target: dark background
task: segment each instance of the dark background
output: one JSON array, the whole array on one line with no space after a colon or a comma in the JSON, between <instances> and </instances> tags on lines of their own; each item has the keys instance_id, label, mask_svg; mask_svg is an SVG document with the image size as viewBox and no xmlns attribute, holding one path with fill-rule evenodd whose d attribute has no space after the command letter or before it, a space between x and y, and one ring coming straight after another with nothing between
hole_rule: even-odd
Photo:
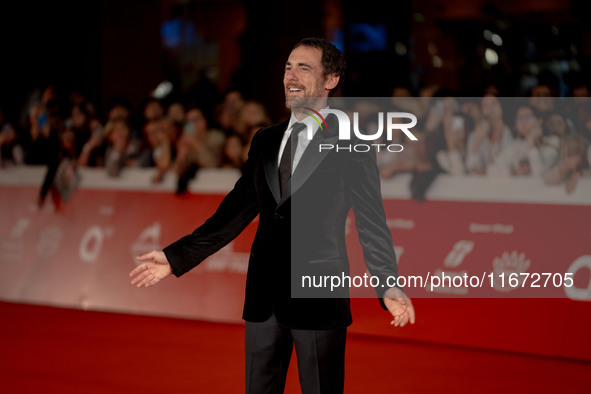
<instances>
[{"instance_id":1,"label":"dark background","mask_svg":"<svg viewBox=\"0 0 591 394\"><path fill-rule=\"evenodd\" d=\"M189 0L97 0L69 1L25 1L0 3L0 104L9 120L19 117L31 94L52 83L65 95L75 91L87 96L103 111L111 100L118 97L128 97L135 109L163 79L173 82L175 96L204 102L230 89L240 89L246 97L262 100L275 118L282 112L282 79L283 65L292 46L303 37L320 36L337 43L344 50L348 63L347 77L341 93L348 96L390 96L395 86L405 86L414 94L419 94L422 88L434 85L467 96L481 96L487 84L496 84L501 96L526 95L529 88L538 83L550 84L557 96L571 96L573 86L588 82L591 47L591 22L588 2L584 0L515 0L511 1L451 0L404 0L387 3L375 0L354 1L344 0L273 2L226 0L213 1ZM496 52L497 62L487 62L487 48ZM502 46L490 40L492 33L501 38ZM166 35L165 26L173 26Z\"/></svg>"}]
</instances>

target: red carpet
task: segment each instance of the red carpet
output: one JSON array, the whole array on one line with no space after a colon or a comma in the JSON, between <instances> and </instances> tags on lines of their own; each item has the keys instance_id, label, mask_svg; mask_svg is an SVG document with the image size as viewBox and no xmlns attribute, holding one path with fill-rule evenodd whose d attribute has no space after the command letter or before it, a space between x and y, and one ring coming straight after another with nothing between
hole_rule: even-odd
<instances>
[{"instance_id":1,"label":"red carpet","mask_svg":"<svg viewBox=\"0 0 591 394\"><path fill-rule=\"evenodd\" d=\"M243 393L243 326L176 319L94 312L0 302L1 326L0 393ZM591 363L465 349L393 340L375 339L349 335L347 353L346 393L591 393ZM293 359L286 393L298 393L297 373Z\"/></svg>"}]
</instances>

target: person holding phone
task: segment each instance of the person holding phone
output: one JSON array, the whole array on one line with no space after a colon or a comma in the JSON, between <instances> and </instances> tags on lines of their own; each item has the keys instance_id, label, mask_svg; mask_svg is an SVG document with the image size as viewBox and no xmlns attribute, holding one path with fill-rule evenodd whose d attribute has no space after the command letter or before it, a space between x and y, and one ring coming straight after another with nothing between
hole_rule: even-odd
<instances>
[{"instance_id":1,"label":"person holding phone","mask_svg":"<svg viewBox=\"0 0 591 394\"><path fill-rule=\"evenodd\" d=\"M487 175L496 177L509 176L544 176L551 167L556 163L558 156L557 142L553 143L549 139L559 139L555 136L544 136L542 126L543 120L534 108L526 105L522 105L517 110L515 120L515 126L520 138L515 140L500 153L495 162L490 165L487 170Z\"/></svg>"},{"instance_id":2,"label":"person holding phone","mask_svg":"<svg viewBox=\"0 0 591 394\"><path fill-rule=\"evenodd\" d=\"M513 137L510 129L506 124L503 117L503 108L498 97L490 95L485 95L481 101L482 118L478 121L474 130L469 134L467 144L466 168L468 172L472 174L485 175L487 171L488 166L492 164L504 149L512 143Z\"/></svg>"}]
</instances>

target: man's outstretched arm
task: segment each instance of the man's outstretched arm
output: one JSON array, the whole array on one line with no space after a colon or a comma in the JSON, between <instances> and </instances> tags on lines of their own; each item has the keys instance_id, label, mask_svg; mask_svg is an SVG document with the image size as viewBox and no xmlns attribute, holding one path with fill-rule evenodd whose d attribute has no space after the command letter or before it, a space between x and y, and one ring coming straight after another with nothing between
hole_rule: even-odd
<instances>
[{"instance_id":1,"label":"man's outstretched arm","mask_svg":"<svg viewBox=\"0 0 591 394\"><path fill-rule=\"evenodd\" d=\"M348 173L349 177L352 204L355 217L355 221L366 264L371 274L378 277L381 283L387 283L387 277L398 277L397 261L393 248L392 236L387 225L380 188L380 179L374 150L369 152L354 154ZM415 324L415 311L411 301L401 288L395 287L386 289L380 286L375 289L383 307L388 310L393 317L391 324L398 327L402 327L408 323Z\"/></svg>"},{"instance_id":2,"label":"man's outstretched arm","mask_svg":"<svg viewBox=\"0 0 591 394\"><path fill-rule=\"evenodd\" d=\"M144 261L129 274L132 279L131 284L137 286L138 288L143 287L148 287L154 285L171 274L172 270L171 266L163 251L153 251L135 258L139 261Z\"/></svg>"},{"instance_id":3,"label":"man's outstretched arm","mask_svg":"<svg viewBox=\"0 0 591 394\"><path fill-rule=\"evenodd\" d=\"M129 275L133 278L131 284L140 287L152 286L171 274L180 276L200 263L206 258L220 249L237 236L258 214L258 204L254 182L254 157L258 155L256 146L260 132L253 137L248 159L243 168L243 174L237 182L232 190L224 199L214 214L202 225L191 234L185 236L160 251L152 251L136 258L137 260L144 263L135 268Z\"/></svg>"}]
</instances>

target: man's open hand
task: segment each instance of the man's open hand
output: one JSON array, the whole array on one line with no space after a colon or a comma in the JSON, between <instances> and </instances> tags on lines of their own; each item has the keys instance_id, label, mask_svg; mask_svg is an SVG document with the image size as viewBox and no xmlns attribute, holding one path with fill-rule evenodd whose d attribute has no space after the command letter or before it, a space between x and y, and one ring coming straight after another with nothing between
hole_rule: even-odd
<instances>
[{"instance_id":1,"label":"man's open hand","mask_svg":"<svg viewBox=\"0 0 591 394\"><path fill-rule=\"evenodd\" d=\"M402 327L408 323L415 324L415 312L411 301L399 288L390 288L384 293L383 300L385 305L394 318L391 323L392 325Z\"/></svg>"},{"instance_id":2,"label":"man's open hand","mask_svg":"<svg viewBox=\"0 0 591 394\"><path fill-rule=\"evenodd\" d=\"M153 251L135 258L139 261L144 261L144 263L136 267L129 275L132 279L131 284L140 287L150 287L171 274L171 267L163 251Z\"/></svg>"}]
</instances>

